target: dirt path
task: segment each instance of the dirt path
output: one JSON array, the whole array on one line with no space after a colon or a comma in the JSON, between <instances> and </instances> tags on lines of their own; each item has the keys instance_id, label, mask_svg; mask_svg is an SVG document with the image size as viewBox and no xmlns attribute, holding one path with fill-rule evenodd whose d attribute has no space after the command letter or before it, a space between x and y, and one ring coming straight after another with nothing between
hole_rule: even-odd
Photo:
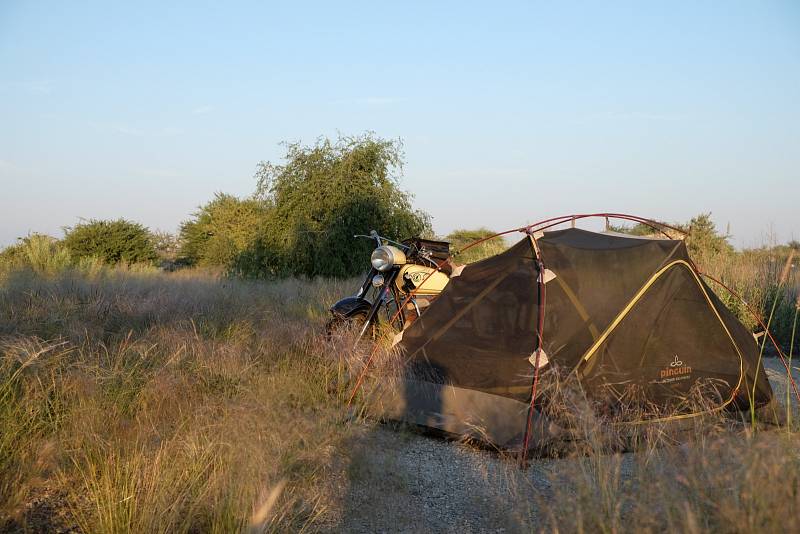
<instances>
[{"instance_id":1,"label":"dirt path","mask_svg":"<svg viewBox=\"0 0 800 534\"><path fill-rule=\"evenodd\" d=\"M391 429L385 426L377 426L368 429L352 443L352 463L335 483L342 500L335 524L330 525L331 531L359 532L518 532L534 530L542 513L552 513L546 503L551 490L551 480L574 459L536 459L525 473L521 472L512 459L455 442ZM786 371L778 359L765 359L768 376L779 401L785 400L786 384ZM622 479L631 479L635 454L625 454L620 475ZM795 379L800 381L800 361L793 368Z\"/></svg>"}]
</instances>

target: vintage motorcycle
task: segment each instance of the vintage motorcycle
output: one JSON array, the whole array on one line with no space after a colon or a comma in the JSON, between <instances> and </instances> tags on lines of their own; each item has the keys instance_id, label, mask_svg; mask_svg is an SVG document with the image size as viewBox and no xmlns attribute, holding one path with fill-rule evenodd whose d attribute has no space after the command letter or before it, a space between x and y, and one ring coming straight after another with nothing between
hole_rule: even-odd
<instances>
[{"instance_id":1,"label":"vintage motorcycle","mask_svg":"<svg viewBox=\"0 0 800 534\"><path fill-rule=\"evenodd\" d=\"M329 309L332 315L325 328L329 334L344 326L358 329L358 339L369 333L373 336L380 322L385 321L393 328L399 331L410 324L425 311L447 285L451 268L448 242L414 238L399 243L381 236L373 229L369 235L357 235L353 238L366 238L375 240L376 247L371 256L371 268L356 294L339 300Z\"/></svg>"}]
</instances>

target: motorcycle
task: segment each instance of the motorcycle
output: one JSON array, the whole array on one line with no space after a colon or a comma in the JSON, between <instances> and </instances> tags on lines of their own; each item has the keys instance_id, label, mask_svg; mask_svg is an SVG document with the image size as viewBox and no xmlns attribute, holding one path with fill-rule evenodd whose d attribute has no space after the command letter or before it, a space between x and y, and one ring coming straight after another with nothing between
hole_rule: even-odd
<instances>
[{"instance_id":1,"label":"motorcycle","mask_svg":"<svg viewBox=\"0 0 800 534\"><path fill-rule=\"evenodd\" d=\"M326 326L329 334L344 326L358 328L358 340L370 331L373 338L379 324L384 320L394 329L400 331L422 315L447 285L451 268L448 242L414 238L399 243L381 236L373 229L369 235L357 235L353 238L367 238L375 241L376 247L370 258L371 268L356 294L340 300L330 307L331 317Z\"/></svg>"}]
</instances>

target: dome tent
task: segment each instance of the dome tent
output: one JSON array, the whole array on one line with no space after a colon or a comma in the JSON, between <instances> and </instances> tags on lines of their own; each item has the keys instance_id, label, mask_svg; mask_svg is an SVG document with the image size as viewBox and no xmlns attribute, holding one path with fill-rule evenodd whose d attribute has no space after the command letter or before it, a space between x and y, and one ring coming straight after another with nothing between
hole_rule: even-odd
<instances>
[{"instance_id":1,"label":"dome tent","mask_svg":"<svg viewBox=\"0 0 800 534\"><path fill-rule=\"evenodd\" d=\"M533 393L534 374L554 366L574 372L589 397L613 405L635 390L652 407L657 408L647 420L688 418L718 410L747 410L768 405L773 399L753 335L742 325L698 275L682 240L641 238L572 228L529 235L501 254L467 266L455 273L445 290L429 309L397 337L396 344L404 355L403 377L383 390L369 410L385 418L402 420L454 434L473 437L503 448L516 448L527 441L529 427L535 442L553 433L553 424L538 412L546 398ZM712 386L714 392L702 408L686 401L697 388Z\"/></svg>"}]
</instances>

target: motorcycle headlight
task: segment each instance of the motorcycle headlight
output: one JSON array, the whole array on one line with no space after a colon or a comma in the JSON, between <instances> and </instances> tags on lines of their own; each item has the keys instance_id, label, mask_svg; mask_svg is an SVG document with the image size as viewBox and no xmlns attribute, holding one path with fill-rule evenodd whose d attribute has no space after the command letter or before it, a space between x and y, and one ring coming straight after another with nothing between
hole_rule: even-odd
<instances>
[{"instance_id":1,"label":"motorcycle headlight","mask_svg":"<svg viewBox=\"0 0 800 534\"><path fill-rule=\"evenodd\" d=\"M377 271L384 272L389 270L395 265L401 265L405 263L405 256L403 252L397 248L392 246L381 246L374 250L371 256L371 264Z\"/></svg>"},{"instance_id":2,"label":"motorcycle headlight","mask_svg":"<svg viewBox=\"0 0 800 534\"><path fill-rule=\"evenodd\" d=\"M383 286L384 282L384 276L380 274L376 274L372 279L372 285L377 288Z\"/></svg>"},{"instance_id":3,"label":"motorcycle headlight","mask_svg":"<svg viewBox=\"0 0 800 534\"><path fill-rule=\"evenodd\" d=\"M381 246L373 251L371 258L371 265L377 270L383 272L389 270L393 265L393 255L387 246Z\"/></svg>"}]
</instances>

